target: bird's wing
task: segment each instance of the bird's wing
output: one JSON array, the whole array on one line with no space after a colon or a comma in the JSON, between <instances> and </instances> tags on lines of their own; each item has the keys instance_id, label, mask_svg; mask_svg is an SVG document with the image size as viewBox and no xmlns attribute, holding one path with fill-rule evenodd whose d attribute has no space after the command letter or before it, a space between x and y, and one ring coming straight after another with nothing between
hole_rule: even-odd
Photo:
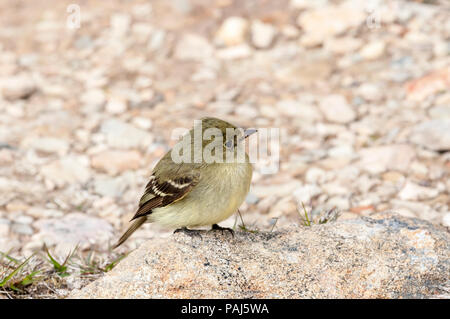
<instances>
[{"instance_id":1,"label":"bird's wing","mask_svg":"<svg viewBox=\"0 0 450 319\"><path fill-rule=\"evenodd\" d=\"M198 182L199 178L199 174L186 174L172 178L165 178L157 177L154 173L150 178L144 193L139 202L139 207L132 220L150 214L154 208L163 207L184 198Z\"/></svg>"}]
</instances>

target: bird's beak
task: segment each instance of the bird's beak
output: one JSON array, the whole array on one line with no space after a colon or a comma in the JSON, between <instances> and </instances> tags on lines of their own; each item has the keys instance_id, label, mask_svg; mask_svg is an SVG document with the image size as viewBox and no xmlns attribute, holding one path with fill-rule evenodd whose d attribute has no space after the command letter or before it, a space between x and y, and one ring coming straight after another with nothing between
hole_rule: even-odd
<instances>
[{"instance_id":1,"label":"bird's beak","mask_svg":"<svg viewBox=\"0 0 450 319\"><path fill-rule=\"evenodd\" d=\"M251 128L247 129L244 129L244 136L240 139L242 140L246 139L246 138L255 133L259 130L256 129Z\"/></svg>"}]
</instances>

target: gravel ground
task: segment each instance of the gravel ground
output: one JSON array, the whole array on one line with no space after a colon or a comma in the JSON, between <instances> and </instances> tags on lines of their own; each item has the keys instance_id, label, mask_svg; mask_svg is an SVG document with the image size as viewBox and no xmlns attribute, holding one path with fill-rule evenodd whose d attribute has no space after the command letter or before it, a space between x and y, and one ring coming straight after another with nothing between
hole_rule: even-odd
<instances>
[{"instance_id":1,"label":"gravel ground","mask_svg":"<svg viewBox=\"0 0 450 319\"><path fill-rule=\"evenodd\" d=\"M58 255L64 256L78 243L83 251L94 251L107 257L111 246L128 224L154 164L176 142L172 137L173 129L191 127L194 120L208 115L217 116L243 126L280 128L280 165L277 174L263 174L257 164L250 193L240 210L247 227L264 230L298 221L301 201L315 214L337 207L346 219L388 210L450 226L450 10L447 1L280 1L196 0L148 1L78 1L81 20L77 29L77 11L68 6L75 1L8 1L0 1L0 232L0 250L19 257L41 250L44 242ZM173 231L145 224L120 250L126 252L150 238L168 236ZM233 225L236 219L234 215L222 225Z\"/></svg>"}]
</instances>

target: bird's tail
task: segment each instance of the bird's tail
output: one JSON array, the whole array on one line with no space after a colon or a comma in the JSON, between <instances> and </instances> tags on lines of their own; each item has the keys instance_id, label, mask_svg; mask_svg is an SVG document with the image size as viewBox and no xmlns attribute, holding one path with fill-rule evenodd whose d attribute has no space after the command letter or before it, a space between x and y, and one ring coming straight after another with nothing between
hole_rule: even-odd
<instances>
[{"instance_id":1,"label":"bird's tail","mask_svg":"<svg viewBox=\"0 0 450 319\"><path fill-rule=\"evenodd\" d=\"M117 248L118 247L130 237L146 220L147 218L147 216L142 216L144 217L137 218L127 230L120 238L117 243L114 247L113 249Z\"/></svg>"}]
</instances>

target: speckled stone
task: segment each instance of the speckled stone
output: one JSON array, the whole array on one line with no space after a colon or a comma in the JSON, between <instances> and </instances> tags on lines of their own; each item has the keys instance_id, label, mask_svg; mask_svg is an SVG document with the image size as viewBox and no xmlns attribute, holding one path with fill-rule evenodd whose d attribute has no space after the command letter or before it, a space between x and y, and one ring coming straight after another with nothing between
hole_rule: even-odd
<instances>
[{"instance_id":1,"label":"speckled stone","mask_svg":"<svg viewBox=\"0 0 450 319\"><path fill-rule=\"evenodd\" d=\"M127 257L113 270L100 279L71 294L69 298L422 298L445 294L450 268L450 234L445 228L420 220L401 217L391 213L381 213L373 218L366 217L307 227L293 225L279 231L258 233L238 232L233 240L229 235L217 233L204 233L201 238L192 238L180 233L164 239L153 239L145 243Z\"/></svg>"}]
</instances>

